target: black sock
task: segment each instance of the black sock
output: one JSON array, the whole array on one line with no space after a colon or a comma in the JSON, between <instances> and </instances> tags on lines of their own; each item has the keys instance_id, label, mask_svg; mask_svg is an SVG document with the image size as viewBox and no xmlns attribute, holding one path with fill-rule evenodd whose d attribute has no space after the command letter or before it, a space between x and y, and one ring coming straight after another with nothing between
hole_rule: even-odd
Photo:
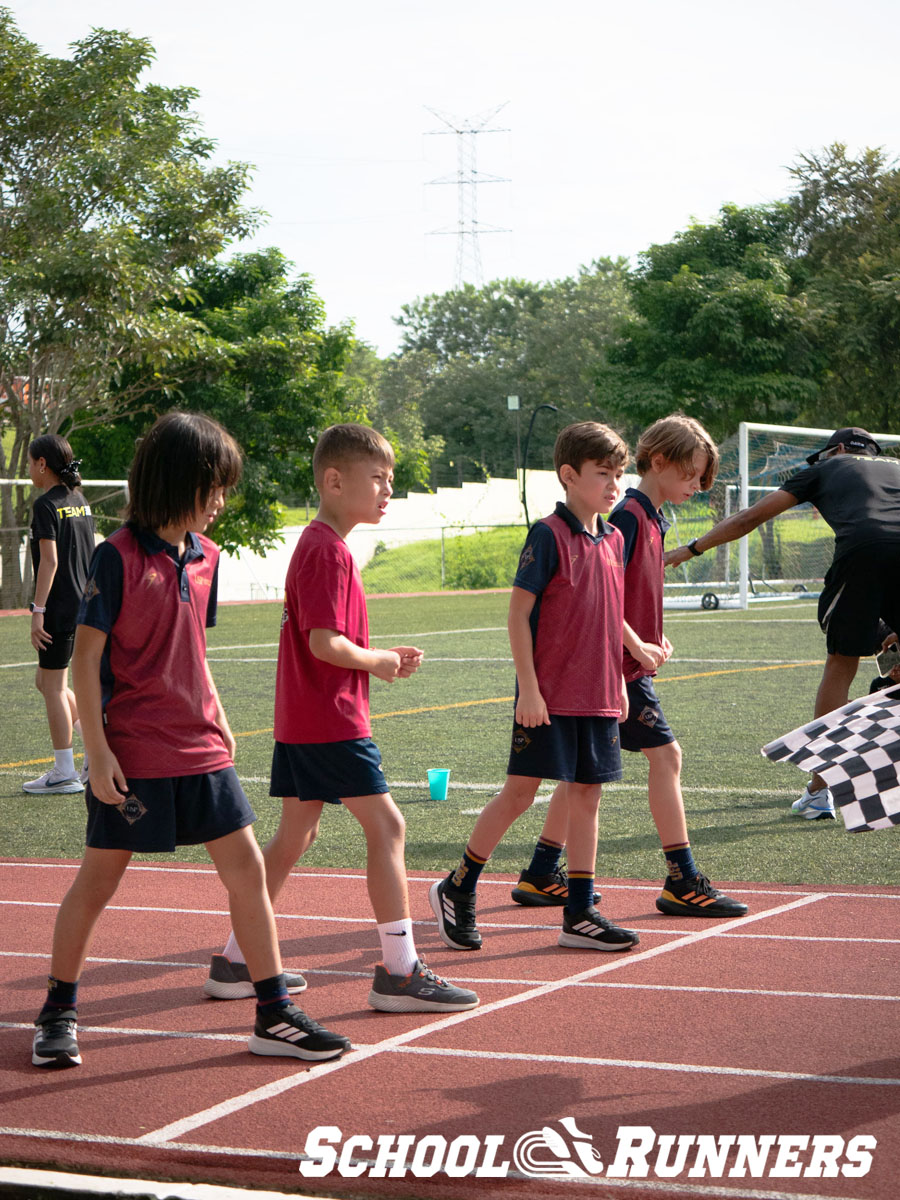
<instances>
[{"instance_id":1,"label":"black sock","mask_svg":"<svg viewBox=\"0 0 900 1200\"><path fill-rule=\"evenodd\" d=\"M48 987L47 996L41 1012L41 1016L47 1013L58 1012L71 1009L76 1009L77 1003L78 981L71 982L60 980L51 975L48 979Z\"/></svg>"},{"instance_id":2,"label":"black sock","mask_svg":"<svg viewBox=\"0 0 900 1200\"><path fill-rule=\"evenodd\" d=\"M487 860L483 860L472 853L471 848L467 846L460 863L456 870L449 878L450 883L459 890L470 893L475 892L479 876Z\"/></svg>"},{"instance_id":3,"label":"black sock","mask_svg":"<svg viewBox=\"0 0 900 1200\"><path fill-rule=\"evenodd\" d=\"M529 873L540 876L551 875L558 870L562 852L562 845L543 839L539 839L536 844L531 862L528 868Z\"/></svg>"},{"instance_id":4,"label":"black sock","mask_svg":"<svg viewBox=\"0 0 900 1200\"><path fill-rule=\"evenodd\" d=\"M256 993L257 1001L257 1008L262 1011L268 1011L291 1003L287 990L284 972L275 976L259 981L254 981L253 985Z\"/></svg>"}]
</instances>

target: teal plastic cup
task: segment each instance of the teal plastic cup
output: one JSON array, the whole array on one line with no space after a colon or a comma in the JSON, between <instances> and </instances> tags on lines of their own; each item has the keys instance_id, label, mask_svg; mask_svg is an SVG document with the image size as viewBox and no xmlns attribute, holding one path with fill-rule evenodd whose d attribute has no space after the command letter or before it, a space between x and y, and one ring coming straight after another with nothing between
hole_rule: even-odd
<instances>
[{"instance_id":1,"label":"teal plastic cup","mask_svg":"<svg viewBox=\"0 0 900 1200\"><path fill-rule=\"evenodd\" d=\"M427 775L430 797L432 800L443 801L447 799L448 791L448 782L450 773L450 769L428 769Z\"/></svg>"}]
</instances>

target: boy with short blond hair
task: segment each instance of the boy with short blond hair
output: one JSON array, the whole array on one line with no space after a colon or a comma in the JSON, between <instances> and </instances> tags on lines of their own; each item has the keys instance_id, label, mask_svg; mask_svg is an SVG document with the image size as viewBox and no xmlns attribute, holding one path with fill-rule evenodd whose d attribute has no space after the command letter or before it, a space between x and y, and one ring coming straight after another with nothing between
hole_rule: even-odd
<instances>
[{"instance_id":1,"label":"boy with short blond hair","mask_svg":"<svg viewBox=\"0 0 900 1200\"><path fill-rule=\"evenodd\" d=\"M634 456L641 479L638 488L629 488L608 519L623 534L625 573L624 635L623 669L628 695L628 716L621 726L621 745L626 751L642 751L648 761L648 801L665 856L667 875L655 907L666 914L713 918L742 916L748 907L718 891L698 869L694 861L687 830L680 780L682 752L667 722L652 682L658 667L670 657L673 648L663 632L663 541L669 526L660 509L663 503L679 504L712 486L718 470L718 452L708 432L696 420L679 413L655 421L640 437ZM522 873L512 898L528 906L558 904L565 890L565 878L558 866L563 845L549 836L546 825L528 868Z\"/></svg>"},{"instance_id":2,"label":"boy with short blond hair","mask_svg":"<svg viewBox=\"0 0 900 1200\"><path fill-rule=\"evenodd\" d=\"M593 882L597 845L597 812L603 783L621 778L618 726L625 698L621 667L623 583L622 536L599 516L615 493L629 454L623 441L612 429L594 422L580 422L560 431L553 459L567 498L551 515L537 522L528 533L511 594L508 627L517 680L515 716L506 783L480 814L458 868L431 888L430 898L444 943L457 950L478 950L483 943L475 922L476 885L483 867L508 828L530 806L544 777L562 781L565 791L571 872L568 899L558 945L604 951L627 951L640 940L635 932L617 927L600 914L593 905Z\"/></svg>"},{"instance_id":3,"label":"boy with short blond hair","mask_svg":"<svg viewBox=\"0 0 900 1200\"><path fill-rule=\"evenodd\" d=\"M462 1011L478 1005L478 995L437 977L417 955L410 918L405 865L405 823L384 779L379 749L372 739L368 697L370 673L388 682L414 674L423 659L421 650L407 645L382 650L369 647L367 611L360 573L344 538L359 523L379 524L392 493L394 453L390 443L374 429L350 423L330 427L322 434L314 452L313 469L321 504L314 519L301 535L288 570L276 675L275 736L270 795L282 797L282 818L276 834L264 850L268 891L274 900L297 860L314 839L324 804L343 804L361 824L367 841L367 883L384 960L377 965L368 1004L381 1011ZM221 955L215 955L205 993L219 999L237 998L241 993L235 970L244 957L233 934Z\"/></svg>"}]
</instances>

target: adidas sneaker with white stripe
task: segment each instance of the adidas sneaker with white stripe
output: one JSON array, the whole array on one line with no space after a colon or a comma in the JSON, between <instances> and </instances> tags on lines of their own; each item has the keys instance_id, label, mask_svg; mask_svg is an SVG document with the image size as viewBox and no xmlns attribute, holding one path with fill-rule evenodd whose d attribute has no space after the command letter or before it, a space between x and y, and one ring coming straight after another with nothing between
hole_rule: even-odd
<instances>
[{"instance_id":1,"label":"adidas sneaker with white stripe","mask_svg":"<svg viewBox=\"0 0 900 1200\"><path fill-rule=\"evenodd\" d=\"M350 1040L324 1028L293 1004L287 1004L268 1012L258 1010L253 1034L249 1040L248 1047L251 1052L262 1055L293 1057L311 1061L321 1061L336 1058L351 1048Z\"/></svg>"},{"instance_id":2,"label":"adidas sneaker with white stripe","mask_svg":"<svg viewBox=\"0 0 900 1200\"><path fill-rule=\"evenodd\" d=\"M567 908L563 915L563 927L558 939L558 945L570 948L585 948L603 951L620 951L627 950L639 943L639 936L637 932L616 926L600 914L596 908L590 907L574 915Z\"/></svg>"}]
</instances>

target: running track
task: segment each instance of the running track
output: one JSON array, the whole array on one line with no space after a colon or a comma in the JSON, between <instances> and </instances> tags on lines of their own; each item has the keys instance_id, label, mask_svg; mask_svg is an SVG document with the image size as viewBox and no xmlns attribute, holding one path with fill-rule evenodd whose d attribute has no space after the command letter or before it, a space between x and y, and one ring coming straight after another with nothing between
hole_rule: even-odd
<instances>
[{"instance_id":1,"label":"running track","mask_svg":"<svg viewBox=\"0 0 900 1200\"><path fill-rule=\"evenodd\" d=\"M212 1002L200 992L211 951L220 949L228 928L224 891L209 867L132 866L98 928L80 995L82 1068L43 1073L30 1066L31 1021L41 1001L55 910L78 864L19 860L0 862L0 971L5 999L0 1042L0 1162L351 1197L445 1200L479 1197L665 1200L688 1197L827 1197L831 1200L895 1200L900 1156L900 890L883 888L816 889L775 885L728 887L752 904L748 917L730 922L679 921L654 912L655 883L602 881L606 914L642 931L639 950L613 956L556 947L556 910L523 910L508 902L509 880L489 876L481 887L479 916L486 946L479 954L456 954L440 944L426 896L433 875L412 875L410 889L418 946L434 969L479 990L481 1009L451 1016L374 1013L365 1004L377 944L360 872L295 872L277 903L284 961L303 970L311 984L299 1001L317 1019L351 1037L356 1049L336 1063L308 1069L296 1060L259 1058L246 1051L253 1001ZM856 1177L772 1177L773 1152L761 1177L690 1178L691 1155L674 1178L528 1178L511 1165L507 1178L304 1177L297 1171L308 1135L316 1126L338 1125L343 1136L401 1134L504 1138L498 1161L510 1161L518 1138L571 1116L609 1165L620 1125L641 1125L672 1135L869 1135L877 1140L868 1174ZM375 1153L359 1152L353 1159L365 1170Z\"/></svg>"}]
</instances>

